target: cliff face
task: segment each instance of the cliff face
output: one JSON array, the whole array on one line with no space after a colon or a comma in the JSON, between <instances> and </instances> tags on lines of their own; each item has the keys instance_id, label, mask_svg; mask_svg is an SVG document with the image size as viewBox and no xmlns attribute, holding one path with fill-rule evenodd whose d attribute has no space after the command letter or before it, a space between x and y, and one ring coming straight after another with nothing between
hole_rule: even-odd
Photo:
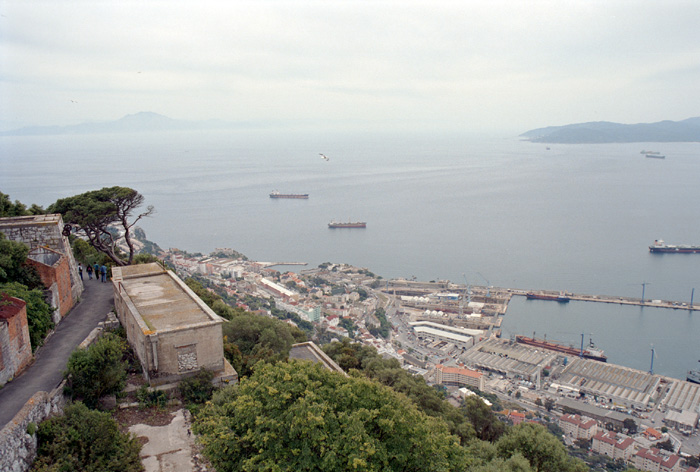
<instances>
[{"instance_id":1,"label":"cliff face","mask_svg":"<svg viewBox=\"0 0 700 472\"><path fill-rule=\"evenodd\" d=\"M619 143L642 142L700 142L700 116L680 121L663 121L655 123L624 124L608 122L591 122L541 128L528 131L519 135L533 142L550 143Z\"/></svg>"}]
</instances>

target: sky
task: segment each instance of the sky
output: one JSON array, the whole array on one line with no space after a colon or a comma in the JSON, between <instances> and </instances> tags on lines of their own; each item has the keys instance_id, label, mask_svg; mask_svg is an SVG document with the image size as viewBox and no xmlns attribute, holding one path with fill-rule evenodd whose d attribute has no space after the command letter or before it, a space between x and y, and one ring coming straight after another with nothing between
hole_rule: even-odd
<instances>
[{"instance_id":1,"label":"sky","mask_svg":"<svg viewBox=\"0 0 700 472\"><path fill-rule=\"evenodd\" d=\"M282 1L145 1L0 0L0 131L30 125L61 125L114 120L131 113L150 111L178 119L200 120L213 119L295 128L368 129L521 133L537 127L592 121L631 123L679 120L700 115L700 1L659 0L402 1L364 0Z\"/></svg>"}]
</instances>

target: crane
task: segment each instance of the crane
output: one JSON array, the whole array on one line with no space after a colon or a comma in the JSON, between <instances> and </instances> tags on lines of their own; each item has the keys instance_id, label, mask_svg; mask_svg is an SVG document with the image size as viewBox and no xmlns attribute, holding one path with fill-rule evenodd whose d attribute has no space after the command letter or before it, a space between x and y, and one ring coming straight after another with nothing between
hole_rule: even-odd
<instances>
[{"instance_id":1,"label":"crane","mask_svg":"<svg viewBox=\"0 0 700 472\"><path fill-rule=\"evenodd\" d=\"M487 285L487 293L486 297L489 298L490 298L490 282L479 272L476 273L483 278Z\"/></svg>"}]
</instances>

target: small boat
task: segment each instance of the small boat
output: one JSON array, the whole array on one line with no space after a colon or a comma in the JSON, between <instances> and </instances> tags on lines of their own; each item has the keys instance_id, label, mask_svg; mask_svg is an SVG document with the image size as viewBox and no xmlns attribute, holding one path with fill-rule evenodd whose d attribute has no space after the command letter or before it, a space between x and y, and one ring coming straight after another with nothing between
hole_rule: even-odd
<instances>
[{"instance_id":1,"label":"small boat","mask_svg":"<svg viewBox=\"0 0 700 472\"><path fill-rule=\"evenodd\" d=\"M334 221L328 224L329 229L330 228L366 228L366 222L336 222Z\"/></svg>"},{"instance_id":2,"label":"small boat","mask_svg":"<svg viewBox=\"0 0 700 472\"><path fill-rule=\"evenodd\" d=\"M645 156L646 158L665 159L665 155L661 155L660 153L656 152L648 152L650 153L646 153Z\"/></svg>"}]
</instances>

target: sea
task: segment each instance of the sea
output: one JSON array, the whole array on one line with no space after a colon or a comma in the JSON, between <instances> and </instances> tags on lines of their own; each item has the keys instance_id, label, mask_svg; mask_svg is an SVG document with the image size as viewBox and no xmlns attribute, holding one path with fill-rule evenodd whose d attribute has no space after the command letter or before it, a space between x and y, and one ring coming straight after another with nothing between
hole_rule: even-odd
<instances>
[{"instance_id":1,"label":"sea","mask_svg":"<svg viewBox=\"0 0 700 472\"><path fill-rule=\"evenodd\" d=\"M700 303L700 254L651 254L647 247L659 238L673 244L700 244L700 143L546 144L527 142L514 135L480 135L464 133L335 132L245 129L111 134L0 137L0 190L14 200L46 207L57 199L108 186L127 186L139 191L156 212L138 223L160 247L207 253L222 247L232 248L257 261L306 262L310 268L325 262L343 262L368 269L385 279L401 277L533 290L563 290L577 293L658 299ZM700 312L577 302L565 304L513 298L503 323L503 335L525 334L580 345L582 333L607 353L610 362L648 371L652 368L657 373L683 379L688 369L700 367ZM366 229L328 229L330 221L366 221ZM269 199L270 191L310 194L308 200ZM659 151L666 159L645 158L641 150Z\"/></svg>"}]
</instances>

